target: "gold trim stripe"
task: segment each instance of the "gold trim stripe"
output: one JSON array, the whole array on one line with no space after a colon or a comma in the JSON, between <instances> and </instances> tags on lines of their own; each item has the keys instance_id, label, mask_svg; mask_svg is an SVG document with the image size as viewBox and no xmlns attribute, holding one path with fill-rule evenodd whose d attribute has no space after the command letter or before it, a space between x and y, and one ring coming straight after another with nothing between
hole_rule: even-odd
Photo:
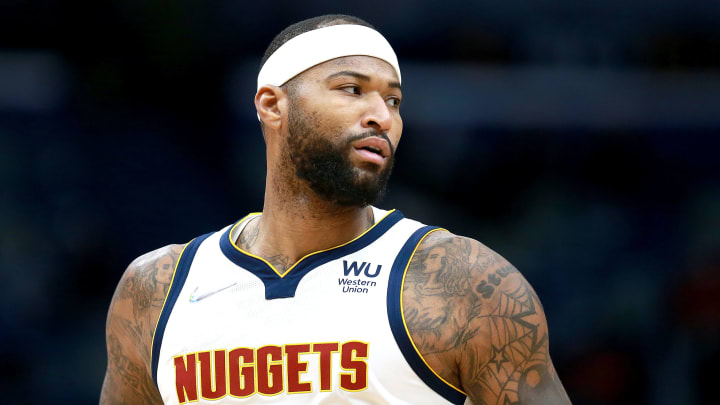
<instances>
[{"instance_id":1,"label":"gold trim stripe","mask_svg":"<svg viewBox=\"0 0 720 405\"><path fill-rule=\"evenodd\" d=\"M190 242L186 243L177 259L173 273L170 285L167 291L160 311L158 317L156 321L155 327L152 332L151 346L150 350L151 358L152 363L152 355L154 347L154 339L160 319L165 308L169 294L173 287L174 281L178 266L181 260L182 256L186 248L197 238L193 238Z\"/></svg>"},{"instance_id":2,"label":"gold trim stripe","mask_svg":"<svg viewBox=\"0 0 720 405\"><path fill-rule=\"evenodd\" d=\"M436 231L448 231L445 229L441 228L437 228L429 231L422 237L415 247L405 267L400 288L400 309L403 325L410 341L417 354L429 370L439 379L452 388L466 396L469 395L468 394L447 381L434 370L425 359L413 340L412 335L410 334L404 314L403 297L405 278L409 265L413 258L418 248L427 236Z\"/></svg>"},{"instance_id":3,"label":"gold trim stripe","mask_svg":"<svg viewBox=\"0 0 720 405\"><path fill-rule=\"evenodd\" d=\"M228 237L232 246L240 252L246 255L260 260L270 267L280 278L284 278L290 271L307 258L314 255L339 248L349 244L360 238L381 223L387 216L396 211L395 209L389 211L378 221L362 233L351 240L342 244L326 249L309 253L301 258L283 273L281 273L270 263L262 257L252 254L238 247L232 237L235 228L241 224L251 216L256 216L263 213L259 212L249 214L235 224L228 234Z\"/></svg>"}]
</instances>

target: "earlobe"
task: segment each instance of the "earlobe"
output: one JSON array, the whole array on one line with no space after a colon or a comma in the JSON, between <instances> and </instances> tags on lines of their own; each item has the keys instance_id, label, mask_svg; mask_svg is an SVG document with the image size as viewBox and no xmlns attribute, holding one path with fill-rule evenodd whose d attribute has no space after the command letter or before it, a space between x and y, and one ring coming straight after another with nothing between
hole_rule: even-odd
<instances>
[{"instance_id":1,"label":"earlobe","mask_svg":"<svg viewBox=\"0 0 720 405\"><path fill-rule=\"evenodd\" d=\"M260 88L257 92L254 100L257 112L260 119L266 127L277 129L281 126L283 112L285 111L285 101L286 97L284 92L278 86L266 85Z\"/></svg>"}]
</instances>

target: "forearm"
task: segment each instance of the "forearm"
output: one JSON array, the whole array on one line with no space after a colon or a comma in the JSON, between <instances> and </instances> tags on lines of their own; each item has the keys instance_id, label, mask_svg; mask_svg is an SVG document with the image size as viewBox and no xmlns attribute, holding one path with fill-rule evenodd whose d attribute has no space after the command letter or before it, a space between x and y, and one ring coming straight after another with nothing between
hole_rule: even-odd
<instances>
[{"instance_id":1,"label":"forearm","mask_svg":"<svg viewBox=\"0 0 720 405\"><path fill-rule=\"evenodd\" d=\"M100 397L100 405L162 405L163 403L155 387L151 384L137 380L137 384L132 384L130 380L123 380L123 377L115 375L108 370L103 384Z\"/></svg>"},{"instance_id":2,"label":"forearm","mask_svg":"<svg viewBox=\"0 0 720 405\"><path fill-rule=\"evenodd\" d=\"M133 404L147 405L163 403L148 371L148 366L142 361L142 356L135 343L130 323L116 316L111 315L107 327L107 343L108 365L101 393L100 404L106 405Z\"/></svg>"}]
</instances>

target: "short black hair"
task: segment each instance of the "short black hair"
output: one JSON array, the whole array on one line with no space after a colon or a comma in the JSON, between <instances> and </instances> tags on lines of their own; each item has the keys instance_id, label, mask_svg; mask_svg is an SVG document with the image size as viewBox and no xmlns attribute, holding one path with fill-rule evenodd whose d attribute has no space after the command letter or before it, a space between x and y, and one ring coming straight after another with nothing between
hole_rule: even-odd
<instances>
[{"instance_id":1,"label":"short black hair","mask_svg":"<svg viewBox=\"0 0 720 405\"><path fill-rule=\"evenodd\" d=\"M373 25L358 17L341 14L330 14L311 18L292 24L279 33L272 41L269 45L264 54L260 64L261 70L269 57L281 46L291 39L301 34L320 28L337 25L348 24L365 26L373 29L377 29Z\"/></svg>"}]
</instances>

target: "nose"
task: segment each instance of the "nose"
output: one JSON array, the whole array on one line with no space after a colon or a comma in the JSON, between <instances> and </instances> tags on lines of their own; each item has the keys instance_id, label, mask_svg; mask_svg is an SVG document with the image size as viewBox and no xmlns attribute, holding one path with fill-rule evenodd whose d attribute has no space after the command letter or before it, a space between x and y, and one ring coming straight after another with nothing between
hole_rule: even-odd
<instances>
[{"instance_id":1,"label":"nose","mask_svg":"<svg viewBox=\"0 0 720 405\"><path fill-rule=\"evenodd\" d=\"M361 123L364 128L372 128L378 131L382 131L384 132L390 130L392 123L392 117L388 106L383 98L377 93L368 94L368 104L367 111Z\"/></svg>"}]
</instances>

